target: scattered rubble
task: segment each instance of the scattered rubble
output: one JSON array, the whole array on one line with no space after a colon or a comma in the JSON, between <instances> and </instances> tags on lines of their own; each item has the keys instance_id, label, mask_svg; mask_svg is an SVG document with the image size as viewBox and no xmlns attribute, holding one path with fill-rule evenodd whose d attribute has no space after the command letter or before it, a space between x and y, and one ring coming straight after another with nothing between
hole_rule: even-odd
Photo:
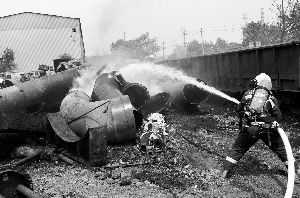
<instances>
[{"instance_id":1,"label":"scattered rubble","mask_svg":"<svg viewBox=\"0 0 300 198\"><path fill-rule=\"evenodd\" d=\"M164 120L168 125L166 129L169 141L166 145L166 152L164 156L161 152L155 160L147 158L146 154L140 153L139 139L132 143L113 146L108 146L108 156L110 163L103 167L91 167L83 166L77 163L72 165L59 160L57 164L54 158L48 159L41 157L22 166L32 177L35 192L47 197L175 197L282 197L285 191L287 177L281 173L284 167L280 161L264 144L258 143L244 156L234 171L232 177L227 180L220 178L223 157L232 144L238 131L237 120L236 116L232 115L226 110L216 109L209 114L195 114L191 115L170 111L164 112ZM294 192L296 197L300 195L300 187L296 185ZM290 137L296 136L293 130L289 129ZM143 133L142 129L136 133L138 137ZM300 147L294 147L295 151Z\"/></svg>"}]
</instances>

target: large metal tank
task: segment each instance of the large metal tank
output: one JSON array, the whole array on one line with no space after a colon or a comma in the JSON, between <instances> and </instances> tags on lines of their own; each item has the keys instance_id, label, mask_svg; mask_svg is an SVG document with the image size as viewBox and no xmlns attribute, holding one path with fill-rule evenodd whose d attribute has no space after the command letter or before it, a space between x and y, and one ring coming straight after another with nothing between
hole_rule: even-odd
<instances>
[{"instance_id":1,"label":"large metal tank","mask_svg":"<svg viewBox=\"0 0 300 198\"><path fill-rule=\"evenodd\" d=\"M150 99L150 95L147 89L144 85L137 83L130 83L125 80L121 74L118 74L116 77L119 82L121 87L121 91L124 95L128 95L133 106L137 109L138 109L143 105L144 105L146 101Z\"/></svg>"},{"instance_id":2,"label":"large metal tank","mask_svg":"<svg viewBox=\"0 0 300 198\"><path fill-rule=\"evenodd\" d=\"M75 78L80 76L79 72L75 69L71 69L66 71L47 76L37 79L29 81L16 85L2 89L0 89L0 111L15 110L27 109L29 112L33 112L40 111L43 109L47 109L47 111L56 111L59 107L61 102L72 86Z\"/></svg>"},{"instance_id":3,"label":"large metal tank","mask_svg":"<svg viewBox=\"0 0 300 198\"><path fill-rule=\"evenodd\" d=\"M162 85L163 90L169 93L171 97L171 101L173 106L177 109L185 111L193 111L197 110L197 106L202 103L206 102L210 94L193 84L188 84L181 82L173 82L172 84L168 83Z\"/></svg>"},{"instance_id":4,"label":"large metal tank","mask_svg":"<svg viewBox=\"0 0 300 198\"><path fill-rule=\"evenodd\" d=\"M80 139L84 137L87 132L89 128L107 127L107 136L108 142L114 144L118 143L122 143L134 140L136 133L135 119L133 112L133 107L131 104L128 96L124 96L117 98L106 100L91 102L90 98L82 91L72 91L65 97L61 104L60 113L62 117L69 126L70 128Z\"/></svg>"},{"instance_id":5,"label":"large metal tank","mask_svg":"<svg viewBox=\"0 0 300 198\"><path fill-rule=\"evenodd\" d=\"M119 83L114 77L114 76L108 73L102 73L96 80L91 98L92 98L93 101L98 101L102 100L111 99L123 96L123 95L120 90L121 88Z\"/></svg>"}]
</instances>

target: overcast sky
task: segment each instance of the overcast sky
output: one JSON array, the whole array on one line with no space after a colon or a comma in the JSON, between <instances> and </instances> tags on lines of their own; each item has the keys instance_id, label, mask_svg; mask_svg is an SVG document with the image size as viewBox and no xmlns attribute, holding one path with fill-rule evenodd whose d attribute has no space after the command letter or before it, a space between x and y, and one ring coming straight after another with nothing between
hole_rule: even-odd
<instances>
[{"instance_id":1,"label":"overcast sky","mask_svg":"<svg viewBox=\"0 0 300 198\"><path fill-rule=\"evenodd\" d=\"M229 41L241 42L242 36L241 28L245 23L244 15L249 21L258 21L261 17L261 8L263 8L264 17L267 22L275 20L275 16L272 5L273 0L50 0L2 0L0 8L1 16L9 15L24 12L33 12L77 18L81 19L84 42L87 56L94 55L101 55L109 52L110 43L123 38L125 33L125 39L128 40L135 38L148 31L151 37L156 37L160 46L164 41L166 44L166 53L170 53L175 45L183 44L183 28L187 31L186 40L188 42L194 39L201 40L200 30L203 29L203 40L216 42L217 36Z\"/></svg>"}]
</instances>

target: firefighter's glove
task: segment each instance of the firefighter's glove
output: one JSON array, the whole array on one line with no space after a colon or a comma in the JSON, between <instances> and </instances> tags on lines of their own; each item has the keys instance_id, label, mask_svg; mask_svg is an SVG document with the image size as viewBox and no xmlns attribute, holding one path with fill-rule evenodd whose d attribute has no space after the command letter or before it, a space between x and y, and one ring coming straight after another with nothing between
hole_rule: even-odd
<instances>
[{"instance_id":1,"label":"firefighter's glove","mask_svg":"<svg viewBox=\"0 0 300 198\"><path fill-rule=\"evenodd\" d=\"M272 128L276 128L279 127L279 123L277 121L273 121L272 124Z\"/></svg>"}]
</instances>

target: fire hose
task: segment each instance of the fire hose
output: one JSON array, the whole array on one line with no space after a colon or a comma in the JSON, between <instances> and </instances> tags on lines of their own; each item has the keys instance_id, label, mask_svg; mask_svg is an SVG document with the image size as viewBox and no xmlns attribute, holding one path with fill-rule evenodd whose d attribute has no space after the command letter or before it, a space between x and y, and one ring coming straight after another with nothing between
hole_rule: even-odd
<instances>
[{"instance_id":1,"label":"fire hose","mask_svg":"<svg viewBox=\"0 0 300 198\"><path fill-rule=\"evenodd\" d=\"M288 179L287 186L284 198L291 198L293 194L294 183L295 175L294 159L290 143L289 142L288 138L283 129L279 127L277 127L277 130L281 137L283 141L287 155L288 161Z\"/></svg>"},{"instance_id":2,"label":"fire hose","mask_svg":"<svg viewBox=\"0 0 300 198\"><path fill-rule=\"evenodd\" d=\"M286 191L285 196L285 198L291 198L293 194L294 183L295 175L294 159L290 143L289 142L288 138L283 129L279 127L279 125L276 121L275 124L272 126L270 127L277 130L284 144L288 160L288 179ZM270 142L271 144L269 135L268 133L268 139L270 145ZM258 122L257 122L258 124L260 123Z\"/></svg>"},{"instance_id":3,"label":"fire hose","mask_svg":"<svg viewBox=\"0 0 300 198\"><path fill-rule=\"evenodd\" d=\"M291 198L293 194L294 183L295 175L294 159L290 143L289 142L288 138L283 129L278 126L276 128L283 141L287 155L288 161L288 181L286 190L284 198ZM209 150L202 146L194 143L187 138L181 134L177 132L175 132L190 143L192 143L194 146L199 147L206 150L207 151L209 151L209 153L217 155L220 157L224 157L224 156L217 153Z\"/></svg>"}]
</instances>

